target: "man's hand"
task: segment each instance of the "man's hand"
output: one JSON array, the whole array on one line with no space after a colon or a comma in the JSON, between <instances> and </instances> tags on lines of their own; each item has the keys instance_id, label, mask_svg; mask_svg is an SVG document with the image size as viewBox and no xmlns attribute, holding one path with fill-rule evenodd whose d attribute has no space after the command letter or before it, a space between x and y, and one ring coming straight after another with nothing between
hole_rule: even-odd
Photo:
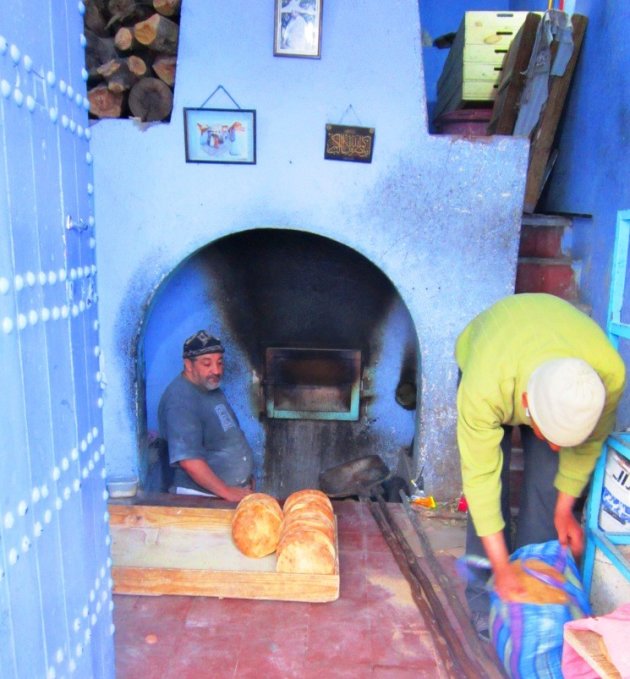
<instances>
[{"instance_id":1,"label":"man's hand","mask_svg":"<svg viewBox=\"0 0 630 679\"><path fill-rule=\"evenodd\" d=\"M572 510L575 502L575 498L563 492L559 491L554 514L554 523L558 536L558 540L562 546L570 548L573 556L577 559L582 555L584 548L584 535L582 527L575 517Z\"/></svg>"},{"instance_id":2,"label":"man's hand","mask_svg":"<svg viewBox=\"0 0 630 679\"><path fill-rule=\"evenodd\" d=\"M251 487L236 487L227 485L216 475L205 461L201 459L188 459L180 461L180 465L197 484L219 497L231 502L238 502L244 497L252 493Z\"/></svg>"},{"instance_id":3,"label":"man's hand","mask_svg":"<svg viewBox=\"0 0 630 679\"><path fill-rule=\"evenodd\" d=\"M499 597L505 601L522 601L522 598L525 594L525 590L516 568L513 563L509 562L501 567L493 570L494 578L494 588Z\"/></svg>"},{"instance_id":4,"label":"man's hand","mask_svg":"<svg viewBox=\"0 0 630 679\"><path fill-rule=\"evenodd\" d=\"M234 487L226 486L226 492L221 496L226 500L232 502L238 502L245 497L253 492L250 487Z\"/></svg>"},{"instance_id":5,"label":"man's hand","mask_svg":"<svg viewBox=\"0 0 630 679\"><path fill-rule=\"evenodd\" d=\"M505 601L517 600L526 593L514 567L509 561L509 556L503 532L499 532L486 536L481 537L482 544L490 561L494 578L494 587L497 594Z\"/></svg>"}]
</instances>

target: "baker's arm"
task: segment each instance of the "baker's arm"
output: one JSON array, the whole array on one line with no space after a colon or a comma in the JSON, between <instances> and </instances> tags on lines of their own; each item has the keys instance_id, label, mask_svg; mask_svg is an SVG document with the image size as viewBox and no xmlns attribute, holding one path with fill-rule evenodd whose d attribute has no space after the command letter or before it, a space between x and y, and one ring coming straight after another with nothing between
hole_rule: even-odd
<instances>
[{"instance_id":1,"label":"baker's arm","mask_svg":"<svg viewBox=\"0 0 630 679\"><path fill-rule=\"evenodd\" d=\"M237 502L253 492L250 487L236 487L227 485L215 474L207 463L201 459L186 459L179 462L180 467L200 486L212 493L228 501Z\"/></svg>"}]
</instances>

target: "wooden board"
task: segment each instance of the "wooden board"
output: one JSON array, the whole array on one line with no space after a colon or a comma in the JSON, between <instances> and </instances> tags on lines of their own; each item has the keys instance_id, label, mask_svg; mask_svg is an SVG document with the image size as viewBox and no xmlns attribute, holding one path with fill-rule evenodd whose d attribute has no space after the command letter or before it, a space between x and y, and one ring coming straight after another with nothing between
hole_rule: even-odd
<instances>
[{"instance_id":1,"label":"wooden board","mask_svg":"<svg viewBox=\"0 0 630 679\"><path fill-rule=\"evenodd\" d=\"M114 593L120 594L209 596L292 601L324 602L337 600L339 593L339 567L338 556L334 575L328 575L275 572L276 556L272 555L259 559L248 558L238 551L231 540L231 523L234 509L110 504L109 509L112 540L112 575L114 582Z\"/></svg>"},{"instance_id":2,"label":"wooden board","mask_svg":"<svg viewBox=\"0 0 630 679\"><path fill-rule=\"evenodd\" d=\"M521 94L525 83L525 73L529 64L538 26L540 22L540 15L536 13L529 13L524 23L518 32L511 45L502 70L500 83L494 104L492 116L488 129L488 134L507 135L512 135L517 117Z\"/></svg>"},{"instance_id":3,"label":"wooden board","mask_svg":"<svg viewBox=\"0 0 630 679\"><path fill-rule=\"evenodd\" d=\"M564 627L564 641L574 649L588 664L601 677L605 679L622 679L622 676L611 661L605 644L602 637L597 633L590 630L576 630Z\"/></svg>"},{"instance_id":4,"label":"wooden board","mask_svg":"<svg viewBox=\"0 0 630 679\"><path fill-rule=\"evenodd\" d=\"M528 170L523 209L524 213L531 213L535 211L546 180L549 174L551 163L555 159L552 149L555 139L558 126L581 48L588 20L586 16L574 14L572 18L573 32L573 53L562 76L550 76L549 81L549 93L538 122L532 134L530 149ZM554 46L552 42L552 55L555 55Z\"/></svg>"}]
</instances>

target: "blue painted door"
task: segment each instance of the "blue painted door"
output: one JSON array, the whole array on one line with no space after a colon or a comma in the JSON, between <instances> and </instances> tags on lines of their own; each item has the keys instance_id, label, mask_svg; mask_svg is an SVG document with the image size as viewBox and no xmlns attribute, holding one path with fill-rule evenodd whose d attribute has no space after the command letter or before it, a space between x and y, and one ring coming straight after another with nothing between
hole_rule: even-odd
<instances>
[{"instance_id":1,"label":"blue painted door","mask_svg":"<svg viewBox=\"0 0 630 679\"><path fill-rule=\"evenodd\" d=\"M3 0L0 4L0 485L0 677L8 679L41 679L114 677L110 544L106 499L95 255L92 174L84 67L83 3L76 0Z\"/></svg>"}]
</instances>

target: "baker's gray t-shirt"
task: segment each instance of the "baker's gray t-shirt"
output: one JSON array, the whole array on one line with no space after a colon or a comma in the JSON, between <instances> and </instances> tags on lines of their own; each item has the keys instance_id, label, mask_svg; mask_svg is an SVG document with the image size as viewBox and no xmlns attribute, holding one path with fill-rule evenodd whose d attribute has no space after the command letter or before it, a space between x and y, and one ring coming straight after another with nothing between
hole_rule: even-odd
<instances>
[{"instance_id":1,"label":"baker's gray t-shirt","mask_svg":"<svg viewBox=\"0 0 630 679\"><path fill-rule=\"evenodd\" d=\"M187 459L204 459L212 470L228 486L241 486L247 483L252 473L253 463L252 451L241 429L236 416L220 389L209 391L194 384L180 374L169 385L161 398L158 410L158 420L161 437L167 441L170 463L175 469L173 485L208 492L193 481L179 465L179 461Z\"/></svg>"}]
</instances>

